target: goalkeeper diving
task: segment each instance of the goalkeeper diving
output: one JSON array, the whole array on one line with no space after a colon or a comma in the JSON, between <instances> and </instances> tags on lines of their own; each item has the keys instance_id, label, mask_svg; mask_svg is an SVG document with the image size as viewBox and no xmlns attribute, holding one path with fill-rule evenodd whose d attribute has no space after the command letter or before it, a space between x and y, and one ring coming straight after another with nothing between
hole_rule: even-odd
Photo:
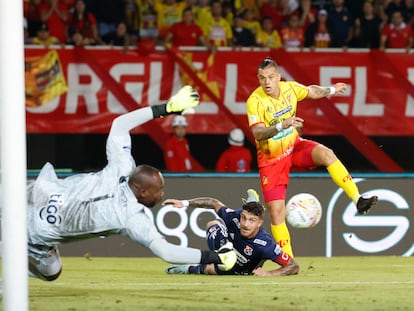
<instances>
[{"instance_id":1,"label":"goalkeeper diving","mask_svg":"<svg viewBox=\"0 0 414 311\"><path fill-rule=\"evenodd\" d=\"M79 174L59 179L50 163L45 163L36 180L28 183L28 227L29 275L48 281L57 279L63 270L58 248L58 244L100 236L107 236L117 234L128 237L152 251L152 253L167 262L184 264L188 263L211 264L219 265L224 270L231 270L237 260L235 251L227 245L215 251L181 247L170 243L158 232L149 209L161 201L164 194L164 178L157 168L147 165L136 165L131 153L131 143L130 130L155 118L159 118L169 114L179 114L199 105L199 94L190 86L184 86L164 104L141 108L115 118L112 124L106 145L107 164L100 172Z\"/></svg>"},{"instance_id":2,"label":"goalkeeper diving","mask_svg":"<svg viewBox=\"0 0 414 311\"><path fill-rule=\"evenodd\" d=\"M299 273L299 266L295 260L288 254L284 252L280 246L274 241L273 237L262 228L263 222L263 217L265 210L263 205L259 200L259 196L255 190L249 188L247 199L242 199L243 204L242 207L236 210L231 209L215 198L208 197L185 200L167 199L162 204L171 204L175 207L207 208L214 209L220 218L207 223L206 237L208 246L210 250L219 250L225 248L231 249L233 246L237 254L237 262L232 269L225 271L221 269L220 264L199 264L181 265L175 264L167 267L166 272L169 274L197 274L220 275L246 275L267 276L280 276L293 275ZM269 271L262 268L263 264L267 259L277 264L279 268Z\"/></svg>"}]
</instances>

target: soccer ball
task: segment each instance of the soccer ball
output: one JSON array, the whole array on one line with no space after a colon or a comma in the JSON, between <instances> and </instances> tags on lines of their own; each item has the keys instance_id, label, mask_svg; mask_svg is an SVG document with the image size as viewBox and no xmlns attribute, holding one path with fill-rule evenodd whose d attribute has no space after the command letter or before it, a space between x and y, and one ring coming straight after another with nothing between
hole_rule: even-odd
<instances>
[{"instance_id":1,"label":"soccer ball","mask_svg":"<svg viewBox=\"0 0 414 311\"><path fill-rule=\"evenodd\" d=\"M288 223L292 226L296 228L302 229L306 229L311 228L317 225L321 218L322 214L322 207L318 199L313 195L309 193L300 193L295 195L290 199L286 205L286 216Z\"/></svg>"}]
</instances>

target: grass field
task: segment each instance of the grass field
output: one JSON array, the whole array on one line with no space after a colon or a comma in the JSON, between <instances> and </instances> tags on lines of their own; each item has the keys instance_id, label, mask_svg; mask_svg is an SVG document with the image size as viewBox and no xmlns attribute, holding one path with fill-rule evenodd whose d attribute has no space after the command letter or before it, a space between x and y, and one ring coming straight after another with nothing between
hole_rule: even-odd
<instances>
[{"instance_id":1,"label":"grass field","mask_svg":"<svg viewBox=\"0 0 414 311\"><path fill-rule=\"evenodd\" d=\"M63 257L64 270L59 279L53 282L46 282L35 279L29 279L29 300L30 310L163 310L286 310L414 310L414 257L338 257L330 258L304 257L296 258L301 265L301 271L298 276L279 277L229 276L170 275L164 274L164 269L168 264L156 258L77 258ZM270 269L273 265L269 263L264 266Z\"/></svg>"}]
</instances>

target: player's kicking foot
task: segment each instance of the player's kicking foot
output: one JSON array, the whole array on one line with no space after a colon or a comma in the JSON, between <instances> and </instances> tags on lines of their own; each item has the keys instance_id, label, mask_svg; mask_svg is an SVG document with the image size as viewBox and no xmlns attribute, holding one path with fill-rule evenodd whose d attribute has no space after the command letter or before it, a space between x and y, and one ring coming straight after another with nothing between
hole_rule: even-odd
<instances>
[{"instance_id":1,"label":"player's kicking foot","mask_svg":"<svg viewBox=\"0 0 414 311\"><path fill-rule=\"evenodd\" d=\"M363 198L362 196L358 199L357 206L357 210L359 214L367 214L371 207L377 203L378 199L378 197L377 196L373 196L369 198Z\"/></svg>"},{"instance_id":2,"label":"player's kicking foot","mask_svg":"<svg viewBox=\"0 0 414 311\"><path fill-rule=\"evenodd\" d=\"M167 267L165 271L168 274L189 274L189 269L190 265L172 265L168 267Z\"/></svg>"}]
</instances>

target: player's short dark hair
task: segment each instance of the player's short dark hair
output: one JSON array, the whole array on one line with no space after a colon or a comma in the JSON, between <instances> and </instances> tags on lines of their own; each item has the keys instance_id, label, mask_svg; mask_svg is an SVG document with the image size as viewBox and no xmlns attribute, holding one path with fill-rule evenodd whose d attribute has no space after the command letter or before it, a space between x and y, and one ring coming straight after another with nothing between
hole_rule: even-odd
<instances>
[{"instance_id":1,"label":"player's short dark hair","mask_svg":"<svg viewBox=\"0 0 414 311\"><path fill-rule=\"evenodd\" d=\"M276 61L274 61L271 57L267 57L259 64L258 69L263 69L269 66L273 66L274 67L277 69L278 69L278 65L277 65Z\"/></svg>"},{"instance_id":2,"label":"player's short dark hair","mask_svg":"<svg viewBox=\"0 0 414 311\"><path fill-rule=\"evenodd\" d=\"M242 208L244 210L261 218L263 218L263 216L265 209L263 204L259 202L248 202L243 205Z\"/></svg>"}]
</instances>

